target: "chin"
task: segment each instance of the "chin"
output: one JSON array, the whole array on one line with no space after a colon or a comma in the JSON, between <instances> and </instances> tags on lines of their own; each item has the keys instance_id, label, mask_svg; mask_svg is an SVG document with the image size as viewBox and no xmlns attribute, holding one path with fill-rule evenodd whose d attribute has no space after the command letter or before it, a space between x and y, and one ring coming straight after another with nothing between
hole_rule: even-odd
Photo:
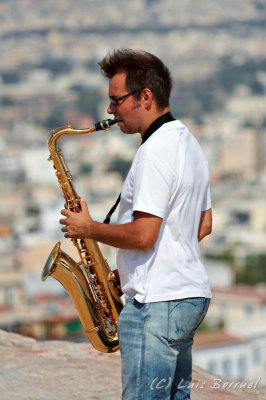
<instances>
[{"instance_id":1,"label":"chin","mask_svg":"<svg viewBox=\"0 0 266 400\"><path fill-rule=\"evenodd\" d=\"M117 124L122 132L125 133L129 133L128 130L127 126L124 126L126 125L122 122L124 121L122 121Z\"/></svg>"},{"instance_id":2,"label":"chin","mask_svg":"<svg viewBox=\"0 0 266 400\"><path fill-rule=\"evenodd\" d=\"M127 126L122 123L122 125L117 124L119 125L117 126L119 126L121 131L126 134L134 134L138 132L134 129Z\"/></svg>"}]
</instances>

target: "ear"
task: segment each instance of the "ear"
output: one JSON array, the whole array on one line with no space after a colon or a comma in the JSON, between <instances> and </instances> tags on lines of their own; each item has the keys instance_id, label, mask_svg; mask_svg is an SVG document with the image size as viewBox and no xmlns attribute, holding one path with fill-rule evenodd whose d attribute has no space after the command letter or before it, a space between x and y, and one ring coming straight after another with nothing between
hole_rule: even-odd
<instances>
[{"instance_id":1,"label":"ear","mask_svg":"<svg viewBox=\"0 0 266 400\"><path fill-rule=\"evenodd\" d=\"M144 88L142 92L142 96L141 94L144 104L145 107L150 108L151 105L153 100L153 95L150 89L148 88Z\"/></svg>"}]
</instances>

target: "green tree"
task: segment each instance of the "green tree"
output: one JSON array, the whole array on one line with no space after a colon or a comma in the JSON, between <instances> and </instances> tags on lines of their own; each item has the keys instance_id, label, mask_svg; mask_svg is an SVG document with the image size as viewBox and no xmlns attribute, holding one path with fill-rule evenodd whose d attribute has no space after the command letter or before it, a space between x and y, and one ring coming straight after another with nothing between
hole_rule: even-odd
<instances>
[{"instance_id":1,"label":"green tree","mask_svg":"<svg viewBox=\"0 0 266 400\"><path fill-rule=\"evenodd\" d=\"M108 172L118 172L121 176L123 180L125 179L130 168L131 162L119 157L119 158L113 160L110 165L108 169Z\"/></svg>"},{"instance_id":2,"label":"green tree","mask_svg":"<svg viewBox=\"0 0 266 400\"><path fill-rule=\"evenodd\" d=\"M235 284L242 284L253 285L261 283L266 283L266 252L261 254L253 255L248 255L242 268L238 269L235 276Z\"/></svg>"},{"instance_id":3,"label":"green tree","mask_svg":"<svg viewBox=\"0 0 266 400\"><path fill-rule=\"evenodd\" d=\"M87 175L91 174L91 173L93 169L93 168L92 164L88 163L82 163L82 165L80 167L80 174L85 175Z\"/></svg>"}]
</instances>

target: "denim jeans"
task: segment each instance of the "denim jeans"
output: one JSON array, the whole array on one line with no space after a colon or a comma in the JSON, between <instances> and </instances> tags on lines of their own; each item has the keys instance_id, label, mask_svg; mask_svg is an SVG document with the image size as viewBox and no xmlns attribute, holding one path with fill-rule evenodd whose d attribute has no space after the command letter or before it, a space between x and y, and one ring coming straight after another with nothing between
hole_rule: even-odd
<instances>
[{"instance_id":1,"label":"denim jeans","mask_svg":"<svg viewBox=\"0 0 266 400\"><path fill-rule=\"evenodd\" d=\"M210 301L208 298L197 297L171 301L148 303L143 304L134 299L129 299L121 312L118 323L118 331L122 362L122 385L123 391L122 400L190 400L190 386L192 375L192 358L191 351L195 332L206 315Z\"/></svg>"}]
</instances>

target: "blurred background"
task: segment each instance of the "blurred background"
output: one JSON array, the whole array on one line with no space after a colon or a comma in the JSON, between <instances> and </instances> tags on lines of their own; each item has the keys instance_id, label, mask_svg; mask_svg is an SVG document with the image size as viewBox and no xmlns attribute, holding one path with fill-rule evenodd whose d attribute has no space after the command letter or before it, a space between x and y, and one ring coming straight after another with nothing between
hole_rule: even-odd
<instances>
[{"instance_id":1,"label":"blurred background","mask_svg":"<svg viewBox=\"0 0 266 400\"><path fill-rule=\"evenodd\" d=\"M215 2L211 0L148 0L122 1L62 0L37 2L33 0L1 0L0 5L0 134L0 328L41 339L59 338L85 341L75 309L60 285L52 277L43 283L40 278L43 267L54 244L60 240L63 249L77 260L77 254L70 240L64 239L58 222L64 202L49 156L46 141L49 131L61 125L70 124L81 130L107 117L108 95L108 81L103 77L97 64L110 50L121 47L140 48L155 54L165 62L171 70L174 82L171 103L172 114L186 124L199 141L209 162L213 207L214 226L212 235L201 243L202 258L210 277L213 298L208 315L195 339L194 362L207 370L233 378L265 383L266 369L266 147L266 4L264 0L223 0ZM114 126L111 130L86 136L63 137L61 145L78 193L87 200L92 217L101 222L116 199L140 141L139 135L126 136ZM104 245L103 251L111 267L115 267L116 250Z\"/></svg>"}]
</instances>

